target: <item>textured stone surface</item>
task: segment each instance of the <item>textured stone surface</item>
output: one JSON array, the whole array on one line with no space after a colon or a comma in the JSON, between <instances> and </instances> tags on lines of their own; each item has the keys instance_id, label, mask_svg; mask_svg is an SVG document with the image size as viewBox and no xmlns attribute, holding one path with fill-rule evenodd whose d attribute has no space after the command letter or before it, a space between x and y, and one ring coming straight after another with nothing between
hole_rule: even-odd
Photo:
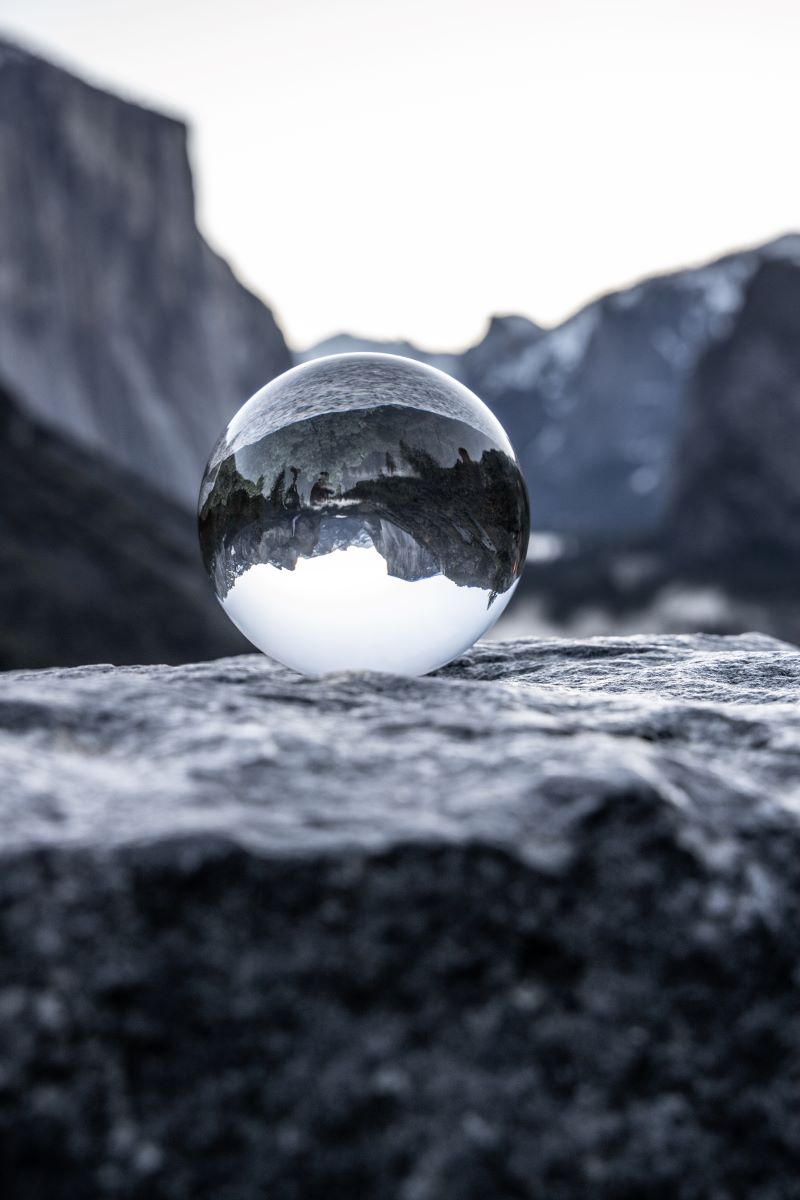
<instances>
[{"instance_id":1,"label":"textured stone surface","mask_svg":"<svg viewBox=\"0 0 800 1200\"><path fill-rule=\"evenodd\" d=\"M90 668L5 675L0 682L0 823L0 1154L4 1197L56 1200L95 1196L205 1200L376 1198L478 1200L523 1197L783 1198L800 1196L800 931L796 920L800 895L800 653L764 637L487 643L437 675L419 680L350 675L306 680L255 656L176 668Z\"/></svg>"}]
</instances>

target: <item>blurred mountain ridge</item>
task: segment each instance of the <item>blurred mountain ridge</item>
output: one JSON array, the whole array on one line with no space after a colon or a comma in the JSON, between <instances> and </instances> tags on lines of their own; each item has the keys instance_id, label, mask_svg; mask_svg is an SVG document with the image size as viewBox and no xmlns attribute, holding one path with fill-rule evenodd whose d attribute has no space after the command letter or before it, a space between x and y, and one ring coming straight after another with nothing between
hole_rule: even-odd
<instances>
[{"instance_id":1,"label":"blurred mountain ridge","mask_svg":"<svg viewBox=\"0 0 800 1200\"><path fill-rule=\"evenodd\" d=\"M196 228L186 127L180 122L90 86L64 70L5 41L0 43L0 373L28 414L143 478L152 486L188 507L195 504L200 475L213 441L244 398L291 364L290 353L271 312L236 280L228 265L209 248Z\"/></svg>"},{"instance_id":2,"label":"blurred mountain ridge","mask_svg":"<svg viewBox=\"0 0 800 1200\"><path fill-rule=\"evenodd\" d=\"M695 372L705 352L731 332L745 304L749 282L763 264L774 262L800 268L800 234L787 234L761 247L742 250L710 263L647 279L596 299L558 326L546 330L521 316L494 316L481 343L453 357L421 350L408 343L385 343L343 335L324 341L299 355L302 362L322 354L360 349L404 354L437 367L446 360L448 372L472 389L493 411L509 433L528 480L537 527L600 541L623 541L661 536L670 518L674 493L680 489L680 448L694 393Z\"/></svg>"},{"instance_id":3,"label":"blurred mountain ridge","mask_svg":"<svg viewBox=\"0 0 800 1200\"><path fill-rule=\"evenodd\" d=\"M796 238L797 256L765 255L747 285L743 303L728 336L710 347L699 364L692 381L687 414L679 448L677 482L670 515L670 534L676 547L683 546L696 558L761 555L800 563L800 261L800 242Z\"/></svg>"},{"instance_id":4,"label":"blurred mountain ridge","mask_svg":"<svg viewBox=\"0 0 800 1200\"><path fill-rule=\"evenodd\" d=\"M58 443L61 464L72 454L77 491L85 474L107 497L93 504L64 501L72 525L61 525L55 495L42 499L35 458L25 458L36 505L52 514L27 544L24 504L6 490L6 509L20 525L0 543L0 570L22 571L26 544L47 601L10 604L6 643L21 629L15 665L48 661L202 657L242 646L233 628L226 639L203 608L211 595L198 555L193 513L203 467L218 434L247 397L297 361L358 349L399 353L441 368L476 391L505 426L520 458L530 491L534 529L560 537L570 552L533 562L519 590L517 631L733 630L755 628L800 641L799 506L796 463L800 457L800 234L792 233L709 263L650 278L594 300L556 328L544 329L522 315L494 316L478 344L461 353L429 352L404 341L381 343L343 333L293 355L268 307L245 289L198 233L183 123L102 91L8 42L0 43L0 375L10 397L16 430L30 425L29 445ZM136 632L137 616L110 578L131 580L120 554L162 575L164 612L193 611L185 638L171 615L160 617L164 637ZM65 539L82 539L82 564L69 578L87 580L82 602L65 599L61 619L44 533L50 520L54 564ZM129 638L87 618L102 586L132 624ZM97 514L138 487L143 490L136 520L104 523ZM158 499L163 501L170 552L160 543ZM174 557L178 589L167 587L169 553ZM37 612L42 652L35 652Z\"/></svg>"}]
</instances>

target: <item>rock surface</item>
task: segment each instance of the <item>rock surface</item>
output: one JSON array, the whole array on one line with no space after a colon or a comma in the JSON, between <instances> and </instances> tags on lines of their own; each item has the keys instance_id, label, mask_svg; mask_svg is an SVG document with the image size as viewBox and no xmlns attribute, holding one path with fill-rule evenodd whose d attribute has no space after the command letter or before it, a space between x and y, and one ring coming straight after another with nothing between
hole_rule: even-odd
<instances>
[{"instance_id":1,"label":"rock surface","mask_svg":"<svg viewBox=\"0 0 800 1200\"><path fill-rule=\"evenodd\" d=\"M7 1200L63 1200L93 1196L162 1200L353 1200L448 1200L797 1197L800 974L800 652L754 636L486 643L435 676L417 680L348 675L306 680L255 656L185 667L89 668L6 674L0 688L0 808L3 828L0 915L0 1161Z\"/></svg>"},{"instance_id":2,"label":"rock surface","mask_svg":"<svg viewBox=\"0 0 800 1200\"><path fill-rule=\"evenodd\" d=\"M201 474L213 443L237 408L265 382L291 365L290 354L269 309L238 283L228 266L207 245L197 230L184 124L87 85L64 70L0 40L0 374L32 418L135 473L175 500L194 507Z\"/></svg>"}]
</instances>

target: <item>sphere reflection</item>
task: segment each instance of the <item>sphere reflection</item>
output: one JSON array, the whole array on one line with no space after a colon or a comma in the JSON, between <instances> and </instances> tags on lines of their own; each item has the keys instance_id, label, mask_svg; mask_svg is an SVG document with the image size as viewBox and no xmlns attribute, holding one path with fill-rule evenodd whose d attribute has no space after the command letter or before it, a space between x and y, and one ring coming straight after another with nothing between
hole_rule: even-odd
<instances>
[{"instance_id":1,"label":"sphere reflection","mask_svg":"<svg viewBox=\"0 0 800 1200\"><path fill-rule=\"evenodd\" d=\"M272 381L241 408L216 445L203 478L199 506L200 539L205 564L221 604L239 629L266 654L304 673L365 669L420 675L450 661L489 629L509 601L524 565L529 526L527 493L513 451L499 423L477 397L444 373L405 358L376 354L347 354L311 361Z\"/></svg>"}]
</instances>

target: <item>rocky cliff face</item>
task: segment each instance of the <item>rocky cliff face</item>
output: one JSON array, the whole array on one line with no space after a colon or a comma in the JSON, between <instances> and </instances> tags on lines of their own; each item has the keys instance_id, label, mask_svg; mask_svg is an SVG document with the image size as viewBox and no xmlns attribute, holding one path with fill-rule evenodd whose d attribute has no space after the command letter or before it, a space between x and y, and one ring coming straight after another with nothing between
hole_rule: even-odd
<instances>
[{"instance_id":1,"label":"rocky cliff face","mask_svg":"<svg viewBox=\"0 0 800 1200\"><path fill-rule=\"evenodd\" d=\"M791 261L800 251L800 238L788 238L758 251L747 251L702 268L653 279L595 302L558 328L542 333L534 328L508 352L484 357L477 375L467 373L466 383L477 391L504 423L523 464L531 496L535 526L602 539L649 537L660 532L667 517L674 479L675 458L696 365L708 347L728 334L743 303L747 283L762 261Z\"/></svg>"},{"instance_id":2,"label":"rocky cliff face","mask_svg":"<svg viewBox=\"0 0 800 1200\"><path fill-rule=\"evenodd\" d=\"M754 274L746 290L743 306L728 336L710 349L700 364L693 383L678 460L675 503L671 526L679 553L697 558L719 556L776 558L793 562L795 577L799 579L800 528L800 252L796 260L780 259L764 262Z\"/></svg>"},{"instance_id":3,"label":"rocky cliff face","mask_svg":"<svg viewBox=\"0 0 800 1200\"><path fill-rule=\"evenodd\" d=\"M50 64L5 43L0 43L0 358L0 373L30 416L135 473L179 502L193 507L205 459L224 424L247 397L290 364L290 355L270 311L236 281L228 267L206 246L195 225L192 182L183 124L98 90Z\"/></svg>"},{"instance_id":4,"label":"rocky cliff face","mask_svg":"<svg viewBox=\"0 0 800 1200\"><path fill-rule=\"evenodd\" d=\"M495 315L490 320L485 334L481 341L467 350L462 356L460 369L469 386L494 409L505 413L505 419L513 423L514 415L512 411L506 412L504 406L515 403L513 395L504 387L497 387L494 381L494 373L500 364L509 363L522 356L546 335L546 331L525 317L514 315L499 316Z\"/></svg>"},{"instance_id":5,"label":"rocky cliff face","mask_svg":"<svg viewBox=\"0 0 800 1200\"><path fill-rule=\"evenodd\" d=\"M0 1156L5 1200L64 1200L97 1196L142 1200L254 1200L258 1197L444 1200L620 1198L795 1200L800 1162L796 1125L800 1006L799 653L768 639L696 637L484 645L432 678L349 675L307 680L255 657L178 668L88 669L7 675L0 700L0 962Z\"/></svg>"},{"instance_id":6,"label":"rocky cliff face","mask_svg":"<svg viewBox=\"0 0 800 1200\"><path fill-rule=\"evenodd\" d=\"M237 652L247 645L224 615L212 595L199 560L194 516L110 462L100 459L29 418L0 385L0 669L95 662L180 661Z\"/></svg>"}]
</instances>

